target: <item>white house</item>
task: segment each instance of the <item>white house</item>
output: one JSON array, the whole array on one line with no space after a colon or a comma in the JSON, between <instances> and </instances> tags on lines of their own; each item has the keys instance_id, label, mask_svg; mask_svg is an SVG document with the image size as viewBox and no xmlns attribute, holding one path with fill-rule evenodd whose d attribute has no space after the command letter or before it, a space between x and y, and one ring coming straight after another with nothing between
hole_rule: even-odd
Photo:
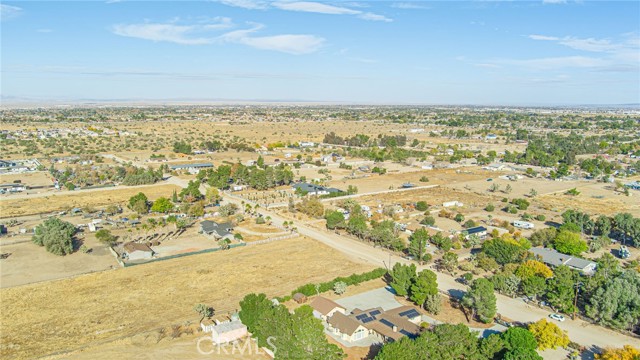
<instances>
[{"instance_id":1,"label":"white house","mask_svg":"<svg viewBox=\"0 0 640 360\"><path fill-rule=\"evenodd\" d=\"M449 207L459 207L463 206L463 203L458 201L448 201L450 202L445 202L441 205L446 208Z\"/></svg>"},{"instance_id":2,"label":"white house","mask_svg":"<svg viewBox=\"0 0 640 360\"><path fill-rule=\"evenodd\" d=\"M223 344L235 341L243 338L248 335L248 330L246 326L239 320L234 320L232 321L223 322L215 325L211 324L207 324L201 323L201 327L205 333L206 332L211 333L212 341L216 344Z\"/></svg>"}]
</instances>

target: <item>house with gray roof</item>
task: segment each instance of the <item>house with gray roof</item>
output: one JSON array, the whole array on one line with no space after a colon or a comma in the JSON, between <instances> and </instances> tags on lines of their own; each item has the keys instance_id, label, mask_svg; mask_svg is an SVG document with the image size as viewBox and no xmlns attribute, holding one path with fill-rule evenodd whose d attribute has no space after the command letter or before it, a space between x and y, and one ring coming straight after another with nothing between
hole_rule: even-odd
<instances>
[{"instance_id":1,"label":"house with gray roof","mask_svg":"<svg viewBox=\"0 0 640 360\"><path fill-rule=\"evenodd\" d=\"M581 271L584 274L588 275L593 274L597 265L595 262L576 257L572 255L563 254L553 249L547 248L532 248L528 250L543 261L546 264L552 266L557 266L564 265L575 270Z\"/></svg>"},{"instance_id":2,"label":"house with gray roof","mask_svg":"<svg viewBox=\"0 0 640 360\"><path fill-rule=\"evenodd\" d=\"M304 183L297 183L293 185L293 189L297 191L299 190L305 194L312 195L326 195L336 193L340 193L343 191L335 188L329 188L314 184Z\"/></svg>"},{"instance_id":3,"label":"house with gray roof","mask_svg":"<svg viewBox=\"0 0 640 360\"><path fill-rule=\"evenodd\" d=\"M233 239L233 235L230 230L233 230L233 225L230 223L218 223L214 221L207 220L200 222L200 233L208 235L213 235L217 240L224 239L229 239L229 240Z\"/></svg>"}]
</instances>

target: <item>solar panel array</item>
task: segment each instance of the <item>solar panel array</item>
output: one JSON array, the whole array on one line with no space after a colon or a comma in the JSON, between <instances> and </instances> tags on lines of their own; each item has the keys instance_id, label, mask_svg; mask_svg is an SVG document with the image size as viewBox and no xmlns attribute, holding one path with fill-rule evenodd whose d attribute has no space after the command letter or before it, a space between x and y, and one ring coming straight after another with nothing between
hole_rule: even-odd
<instances>
[{"instance_id":1,"label":"solar panel array","mask_svg":"<svg viewBox=\"0 0 640 360\"><path fill-rule=\"evenodd\" d=\"M363 319L362 322L366 324L367 323L372 321L375 320L375 317L367 317Z\"/></svg>"},{"instance_id":2,"label":"solar panel array","mask_svg":"<svg viewBox=\"0 0 640 360\"><path fill-rule=\"evenodd\" d=\"M380 322L386 325L391 328L392 328L396 325L391 322L385 319L381 319Z\"/></svg>"},{"instance_id":3,"label":"solar panel array","mask_svg":"<svg viewBox=\"0 0 640 360\"><path fill-rule=\"evenodd\" d=\"M411 318L416 317L420 315L415 309L411 309L400 313L399 315L402 317L407 317Z\"/></svg>"},{"instance_id":4,"label":"solar panel array","mask_svg":"<svg viewBox=\"0 0 640 360\"><path fill-rule=\"evenodd\" d=\"M370 315L374 316L379 314L382 312L379 310L375 310L371 312L370 311Z\"/></svg>"},{"instance_id":5,"label":"solar panel array","mask_svg":"<svg viewBox=\"0 0 640 360\"><path fill-rule=\"evenodd\" d=\"M357 315L356 318L357 320L361 321L369 316L366 314L360 314L362 315Z\"/></svg>"}]
</instances>

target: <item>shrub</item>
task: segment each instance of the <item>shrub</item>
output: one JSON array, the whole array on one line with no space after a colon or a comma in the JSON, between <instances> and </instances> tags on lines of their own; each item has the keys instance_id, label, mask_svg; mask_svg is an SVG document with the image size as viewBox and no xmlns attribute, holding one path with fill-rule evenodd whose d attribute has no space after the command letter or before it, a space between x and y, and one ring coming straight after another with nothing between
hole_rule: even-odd
<instances>
[{"instance_id":1,"label":"shrub","mask_svg":"<svg viewBox=\"0 0 640 360\"><path fill-rule=\"evenodd\" d=\"M418 201L416 204L416 209L420 211L426 211L429 207L429 205L424 201Z\"/></svg>"},{"instance_id":2,"label":"shrub","mask_svg":"<svg viewBox=\"0 0 640 360\"><path fill-rule=\"evenodd\" d=\"M485 208L486 211L489 212L493 212L495 210L495 206L492 204L488 204Z\"/></svg>"},{"instance_id":3,"label":"shrub","mask_svg":"<svg viewBox=\"0 0 640 360\"><path fill-rule=\"evenodd\" d=\"M265 224L266 221L265 220L262 216L258 217L257 217L255 221L257 225L258 224Z\"/></svg>"}]
</instances>

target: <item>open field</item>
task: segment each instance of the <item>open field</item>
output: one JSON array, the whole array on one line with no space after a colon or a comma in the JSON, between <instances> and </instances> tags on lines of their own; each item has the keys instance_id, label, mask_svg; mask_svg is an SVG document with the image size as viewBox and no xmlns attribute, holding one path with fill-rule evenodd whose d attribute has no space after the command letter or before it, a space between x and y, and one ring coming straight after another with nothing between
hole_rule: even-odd
<instances>
[{"instance_id":1,"label":"open field","mask_svg":"<svg viewBox=\"0 0 640 360\"><path fill-rule=\"evenodd\" d=\"M113 204L124 203L132 196L140 192L144 192L150 200L163 196L167 197L171 196L173 190L181 190L178 186L171 184L157 184L155 185L147 185L132 187L119 187L71 192L57 192L49 194L47 196L8 198L4 198L0 200L0 217L5 218L10 217L59 211L77 207L81 208L86 207L91 207L104 206Z\"/></svg>"},{"instance_id":2,"label":"open field","mask_svg":"<svg viewBox=\"0 0 640 360\"><path fill-rule=\"evenodd\" d=\"M0 253L12 253L9 257L0 262L0 288L12 287L32 283L69 277L86 273L106 270L119 267L117 262L106 246L98 243L94 236L88 236L84 242L87 246L92 248L92 252L87 254L78 251L66 256L60 256L49 253L43 248L32 243L29 236L28 242L0 246Z\"/></svg>"},{"instance_id":3,"label":"open field","mask_svg":"<svg viewBox=\"0 0 640 360\"><path fill-rule=\"evenodd\" d=\"M13 174L4 174L0 175L0 183L4 184L7 183L12 183L16 180L20 180L22 184L29 186L49 186L53 185L53 181L51 176L48 172L40 171L25 173Z\"/></svg>"},{"instance_id":4,"label":"open field","mask_svg":"<svg viewBox=\"0 0 640 360\"><path fill-rule=\"evenodd\" d=\"M0 355L5 358L31 358L75 349L95 343L132 336L138 333L190 320L197 321L197 316L192 309L195 304L204 303L215 308L218 313L231 312L238 308L238 302L247 292L264 292L270 296L284 295L296 287L305 283L326 281L336 277L369 270L370 266L351 262L338 252L310 239L300 237L258 246L193 256L111 271L85 275L73 278L0 290L3 304L2 333Z\"/></svg>"}]
</instances>

